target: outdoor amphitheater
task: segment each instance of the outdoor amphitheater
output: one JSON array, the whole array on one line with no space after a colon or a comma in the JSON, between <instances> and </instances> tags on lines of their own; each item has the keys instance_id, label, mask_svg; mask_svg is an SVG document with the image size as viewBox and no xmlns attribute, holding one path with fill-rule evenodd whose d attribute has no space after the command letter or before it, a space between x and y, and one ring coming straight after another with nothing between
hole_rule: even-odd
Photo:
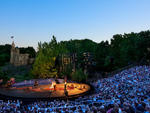
<instances>
[{"instance_id":1,"label":"outdoor amphitheater","mask_svg":"<svg viewBox=\"0 0 150 113\"><path fill-rule=\"evenodd\" d=\"M150 12L150 0L0 0L0 113L150 113Z\"/></svg>"},{"instance_id":2,"label":"outdoor amphitheater","mask_svg":"<svg viewBox=\"0 0 150 113\"><path fill-rule=\"evenodd\" d=\"M0 112L14 112L21 113L25 112L26 113L30 112L39 113L52 113L50 112L57 113L95 113L97 112L102 113L149 113L150 111L150 67L145 65L143 66L138 66L130 67L129 69L125 69L115 74L110 77L96 80L90 82L91 86L94 87L94 92L91 94L83 94L90 90L90 86L86 84L82 84L70 82L65 83L62 79L59 80L61 84L56 84L55 79L37 80L32 80L16 83L10 88L0 89L0 93L5 96L5 99L0 101ZM68 93L68 97L72 97L72 99L66 97L65 90L64 92L65 86ZM35 81L38 81L38 85L35 85ZM32 100L31 98L36 98L36 100ZM41 100L44 96L45 100ZM16 97L23 97L21 98L14 98ZM65 98L59 98L63 96ZM24 101L28 98L28 101ZM59 97L57 98L52 98L53 97ZM6 98L7 96L10 98Z\"/></svg>"}]
</instances>

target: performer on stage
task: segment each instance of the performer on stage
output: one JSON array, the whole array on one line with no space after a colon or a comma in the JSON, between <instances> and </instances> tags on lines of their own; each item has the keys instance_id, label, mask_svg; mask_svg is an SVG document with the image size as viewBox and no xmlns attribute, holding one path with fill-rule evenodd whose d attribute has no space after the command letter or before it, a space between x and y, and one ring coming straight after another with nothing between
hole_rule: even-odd
<instances>
[{"instance_id":1,"label":"performer on stage","mask_svg":"<svg viewBox=\"0 0 150 113\"><path fill-rule=\"evenodd\" d=\"M54 89L55 92L56 90L56 82L52 81L52 84L50 88Z\"/></svg>"},{"instance_id":2,"label":"performer on stage","mask_svg":"<svg viewBox=\"0 0 150 113\"><path fill-rule=\"evenodd\" d=\"M38 81L36 80L35 80L34 85L35 89L38 85Z\"/></svg>"}]
</instances>

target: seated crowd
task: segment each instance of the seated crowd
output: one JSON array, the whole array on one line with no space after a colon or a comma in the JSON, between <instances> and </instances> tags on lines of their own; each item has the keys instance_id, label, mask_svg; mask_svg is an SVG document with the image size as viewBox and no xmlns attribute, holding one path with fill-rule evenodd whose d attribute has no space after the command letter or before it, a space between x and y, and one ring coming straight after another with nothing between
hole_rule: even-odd
<instances>
[{"instance_id":1,"label":"seated crowd","mask_svg":"<svg viewBox=\"0 0 150 113\"><path fill-rule=\"evenodd\" d=\"M136 66L129 69L121 71L120 73L116 74L113 76L108 78L104 78L91 83L94 87L96 91L96 93L88 96L80 97L78 99L72 100L68 100L64 101L64 100L42 101L37 101L32 103L26 104L25 105L22 101L16 100L0 101L0 113L50 113L57 113L55 112L62 113L150 113L150 67L148 66Z\"/></svg>"}]
</instances>

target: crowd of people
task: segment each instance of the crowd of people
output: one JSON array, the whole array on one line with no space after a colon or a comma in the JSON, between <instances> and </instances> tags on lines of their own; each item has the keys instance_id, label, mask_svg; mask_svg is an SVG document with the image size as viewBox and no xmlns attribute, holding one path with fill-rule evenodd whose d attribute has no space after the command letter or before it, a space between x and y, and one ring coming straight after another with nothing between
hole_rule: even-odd
<instances>
[{"instance_id":1,"label":"crowd of people","mask_svg":"<svg viewBox=\"0 0 150 113\"><path fill-rule=\"evenodd\" d=\"M16 100L0 101L0 113L58 113L110 113L150 113L150 66L136 66L129 69L124 70L116 74L111 77L101 79L90 83L94 86L96 93L82 97L80 97L74 100L57 100L57 99L49 101L36 101L26 104L25 104L20 100Z\"/></svg>"}]
</instances>

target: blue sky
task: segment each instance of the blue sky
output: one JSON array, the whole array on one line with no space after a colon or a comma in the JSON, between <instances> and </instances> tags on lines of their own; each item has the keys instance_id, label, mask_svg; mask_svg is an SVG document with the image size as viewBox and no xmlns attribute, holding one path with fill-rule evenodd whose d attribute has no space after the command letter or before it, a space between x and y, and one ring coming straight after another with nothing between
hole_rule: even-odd
<instances>
[{"instance_id":1,"label":"blue sky","mask_svg":"<svg viewBox=\"0 0 150 113\"><path fill-rule=\"evenodd\" d=\"M0 0L0 44L4 44L9 43L10 45L12 41L9 36L14 36L14 39L17 46L34 46L36 49L38 41L50 41L52 35L55 35L58 41L74 39L82 39L87 38L97 42L104 40L110 40L114 34L120 34L132 32L137 32L145 30L149 30L150 26L150 0Z\"/></svg>"}]
</instances>

